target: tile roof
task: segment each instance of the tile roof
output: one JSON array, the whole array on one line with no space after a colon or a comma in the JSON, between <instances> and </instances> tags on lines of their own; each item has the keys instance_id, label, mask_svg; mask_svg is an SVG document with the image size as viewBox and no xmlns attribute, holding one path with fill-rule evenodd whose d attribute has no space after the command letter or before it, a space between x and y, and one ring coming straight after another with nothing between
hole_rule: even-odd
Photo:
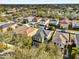
<instances>
[{"instance_id":1,"label":"tile roof","mask_svg":"<svg viewBox=\"0 0 79 59\"><path fill-rule=\"evenodd\" d=\"M30 27L25 26L21 26L17 28L13 31L15 34L27 34L29 36L33 36L38 30L38 29Z\"/></svg>"},{"instance_id":2,"label":"tile roof","mask_svg":"<svg viewBox=\"0 0 79 59\"><path fill-rule=\"evenodd\" d=\"M70 21L69 19L64 19L60 20L60 23L68 24Z\"/></svg>"}]
</instances>

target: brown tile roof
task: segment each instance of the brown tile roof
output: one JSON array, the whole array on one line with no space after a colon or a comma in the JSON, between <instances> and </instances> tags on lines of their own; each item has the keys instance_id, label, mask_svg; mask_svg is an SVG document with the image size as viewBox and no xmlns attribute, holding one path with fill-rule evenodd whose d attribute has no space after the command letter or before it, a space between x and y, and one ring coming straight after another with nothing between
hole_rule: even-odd
<instances>
[{"instance_id":1,"label":"brown tile roof","mask_svg":"<svg viewBox=\"0 0 79 59\"><path fill-rule=\"evenodd\" d=\"M38 29L30 27L22 26L19 27L14 30L15 35L16 34L28 34L26 35L31 36L35 35L38 30Z\"/></svg>"}]
</instances>

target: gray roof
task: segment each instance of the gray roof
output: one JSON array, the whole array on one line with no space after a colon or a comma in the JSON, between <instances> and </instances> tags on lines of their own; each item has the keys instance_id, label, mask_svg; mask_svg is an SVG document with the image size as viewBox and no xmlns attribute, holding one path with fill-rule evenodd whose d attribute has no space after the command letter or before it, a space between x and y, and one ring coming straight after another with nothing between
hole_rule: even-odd
<instances>
[{"instance_id":1,"label":"gray roof","mask_svg":"<svg viewBox=\"0 0 79 59\"><path fill-rule=\"evenodd\" d=\"M40 32L41 37L42 39L46 39L48 36L49 35L51 34L49 33L53 31L41 29Z\"/></svg>"},{"instance_id":2,"label":"gray roof","mask_svg":"<svg viewBox=\"0 0 79 59\"><path fill-rule=\"evenodd\" d=\"M45 37L45 36L42 30L39 30L41 40L42 39L46 38Z\"/></svg>"},{"instance_id":3,"label":"gray roof","mask_svg":"<svg viewBox=\"0 0 79 59\"><path fill-rule=\"evenodd\" d=\"M44 33L46 37L48 36L51 31L49 30L43 30Z\"/></svg>"},{"instance_id":4,"label":"gray roof","mask_svg":"<svg viewBox=\"0 0 79 59\"><path fill-rule=\"evenodd\" d=\"M46 41L51 38L48 38L48 34L49 36L51 31L53 33L52 31L48 30L39 29L39 30L35 36L34 35L33 40L41 42L44 42L41 40L46 40ZM51 34L51 36L52 36L52 35Z\"/></svg>"},{"instance_id":5,"label":"gray roof","mask_svg":"<svg viewBox=\"0 0 79 59\"><path fill-rule=\"evenodd\" d=\"M43 32L39 30L35 36L34 35L33 40L37 41L42 42L42 41L45 37L44 33Z\"/></svg>"}]
</instances>

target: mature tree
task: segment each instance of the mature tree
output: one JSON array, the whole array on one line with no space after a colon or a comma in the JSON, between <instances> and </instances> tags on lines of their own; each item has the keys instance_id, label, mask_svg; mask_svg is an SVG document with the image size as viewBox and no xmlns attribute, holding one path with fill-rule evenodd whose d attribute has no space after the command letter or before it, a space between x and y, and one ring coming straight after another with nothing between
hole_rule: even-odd
<instances>
[{"instance_id":1,"label":"mature tree","mask_svg":"<svg viewBox=\"0 0 79 59\"><path fill-rule=\"evenodd\" d=\"M31 48L28 54L27 55L27 59L60 59L58 58L62 59L61 53L59 48L56 46L55 46L51 43L49 44L42 44L37 48Z\"/></svg>"},{"instance_id":2,"label":"mature tree","mask_svg":"<svg viewBox=\"0 0 79 59\"><path fill-rule=\"evenodd\" d=\"M72 48L71 57L71 59L78 59L79 49L79 48Z\"/></svg>"}]
</instances>

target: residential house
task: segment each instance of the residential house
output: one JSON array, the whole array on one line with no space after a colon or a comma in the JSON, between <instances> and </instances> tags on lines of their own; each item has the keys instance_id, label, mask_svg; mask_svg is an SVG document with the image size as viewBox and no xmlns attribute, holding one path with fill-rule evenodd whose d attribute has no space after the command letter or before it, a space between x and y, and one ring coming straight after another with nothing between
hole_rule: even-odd
<instances>
[{"instance_id":1,"label":"residential house","mask_svg":"<svg viewBox=\"0 0 79 59\"><path fill-rule=\"evenodd\" d=\"M49 20L45 18L44 19L39 17L38 17L34 17L29 23L25 24L26 26L31 27L38 27L44 29L46 25L47 26L49 22Z\"/></svg>"},{"instance_id":2,"label":"residential house","mask_svg":"<svg viewBox=\"0 0 79 59\"><path fill-rule=\"evenodd\" d=\"M41 18L39 17L33 17L32 19L27 19L31 17L27 17L23 19L25 20L23 21L27 21L28 20L28 22L25 24L23 25L26 25L28 27L37 27L37 23L40 22ZM31 21L29 21L29 20L30 20Z\"/></svg>"},{"instance_id":3,"label":"residential house","mask_svg":"<svg viewBox=\"0 0 79 59\"><path fill-rule=\"evenodd\" d=\"M38 27L42 29L47 28L49 24L50 20L47 18L42 18L42 21L41 19L39 23L38 21Z\"/></svg>"},{"instance_id":4,"label":"residential house","mask_svg":"<svg viewBox=\"0 0 79 59\"><path fill-rule=\"evenodd\" d=\"M45 18L42 18L42 20L40 20L39 25L47 25L49 23L49 19Z\"/></svg>"},{"instance_id":5,"label":"residential house","mask_svg":"<svg viewBox=\"0 0 79 59\"><path fill-rule=\"evenodd\" d=\"M17 28L13 31L15 34L25 34L26 32L27 36L33 37L31 36L35 35L38 30L38 29L30 27L25 26L21 26Z\"/></svg>"},{"instance_id":6,"label":"residential house","mask_svg":"<svg viewBox=\"0 0 79 59\"><path fill-rule=\"evenodd\" d=\"M70 22L70 20L66 18L65 18L61 20L60 21L60 28L64 29L68 29Z\"/></svg>"},{"instance_id":7,"label":"residential house","mask_svg":"<svg viewBox=\"0 0 79 59\"><path fill-rule=\"evenodd\" d=\"M23 17L24 22L25 21L32 22L37 22L37 17L33 16L28 16L26 17L27 16Z\"/></svg>"},{"instance_id":8,"label":"residential house","mask_svg":"<svg viewBox=\"0 0 79 59\"><path fill-rule=\"evenodd\" d=\"M53 42L60 48L64 48L64 47L66 43L67 40L68 42L69 38L69 34L66 33L56 32L53 38Z\"/></svg>"},{"instance_id":9,"label":"residential house","mask_svg":"<svg viewBox=\"0 0 79 59\"><path fill-rule=\"evenodd\" d=\"M2 32L6 32L8 29L9 28L15 29L17 25L17 24L12 21L8 21L10 22L1 23L0 25L0 29Z\"/></svg>"},{"instance_id":10,"label":"residential house","mask_svg":"<svg viewBox=\"0 0 79 59\"><path fill-rule=\"evenodd\" d=\"M38 43L43 43L48 41L48 40L52 39L52 37L53 31L40 29L39 30L35 36L33 38L33 42L34 40L33 45L37 44L38 45L40 44Z\"/></svg>"},{"instance_id":11,"label":"residential house","mask_svg":"<svg viewBox=\"0 0 79 59\"><path fill-rule=\"evenodd\" d=\"M79 21L77 20L72 20L72 28L74 29L78 29L79 27Z\"/></svg>"}]
</instances>

